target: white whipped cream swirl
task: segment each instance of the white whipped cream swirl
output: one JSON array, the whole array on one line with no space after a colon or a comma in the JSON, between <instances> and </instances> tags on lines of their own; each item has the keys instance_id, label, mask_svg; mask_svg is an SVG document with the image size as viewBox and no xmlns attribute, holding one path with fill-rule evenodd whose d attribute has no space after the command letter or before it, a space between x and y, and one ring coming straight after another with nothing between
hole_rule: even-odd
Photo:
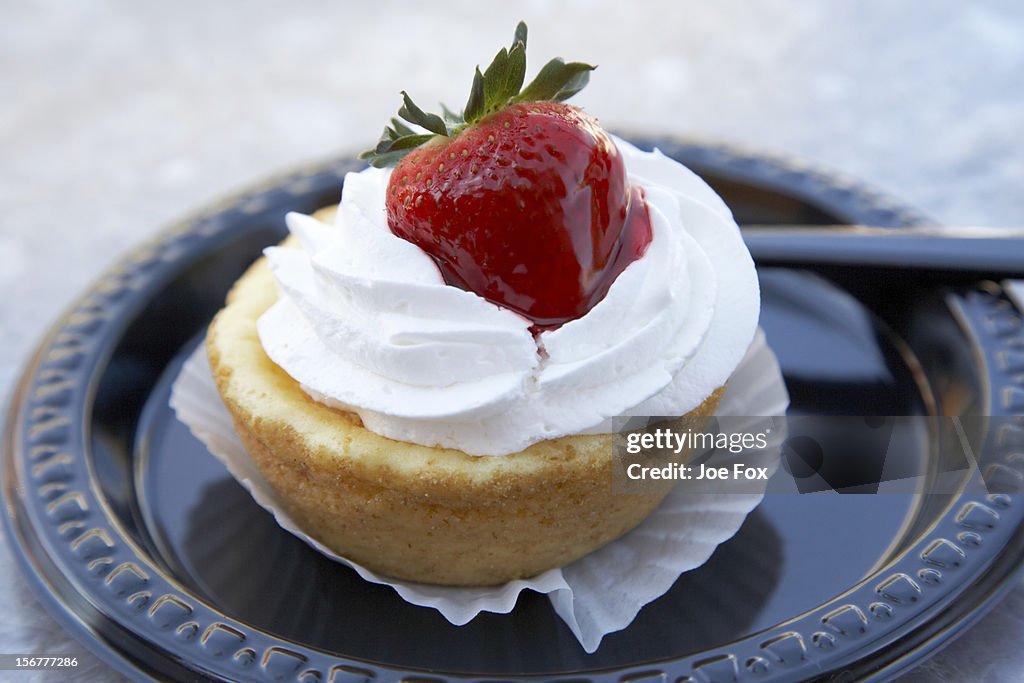
<instances>
[{"instance_id":1,"label":"white whipped cream swirl","mask_svg":"<svg viewBox=\"0 0 1024 683\"><path fill-rule=\"evenodd\" d=\"M505 455L542 440L572 434L610 432L610 418L625 415L680 415L694 409L729 378L753 339L759 312L759 289L753 264L728 207L696 174L657 151L649 154L615 137L631 183L644 187L654 236L644 255L621 272L603 300L582 317L533 338L529 321L474 294L446 284L432 259L420 248L392 234L386 225L385 196L390 170L372 168L346 176L335 226L295 212L287 216L288 229L299 238L301 249L270 247L265 252L279 287L279 300L258 320L258 333L265 352L317 401L357 413L368 430L400 441L454 448L475 455Z\"/></svg>"}]
</instances>

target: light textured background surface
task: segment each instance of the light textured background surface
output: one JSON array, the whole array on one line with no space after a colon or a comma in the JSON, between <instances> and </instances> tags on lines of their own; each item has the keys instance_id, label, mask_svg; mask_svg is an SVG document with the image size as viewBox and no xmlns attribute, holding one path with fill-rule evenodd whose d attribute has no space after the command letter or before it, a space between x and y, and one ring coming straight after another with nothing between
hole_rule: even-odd
<instances>
[{"instance_id":1,"label":"light textured background surface","mask_svg":"<svg viewBox=\"0 0 1024 683\"><path fill-rule=\"evenodd\" d=\"M577 99L610 127L694 136L798 155L867 180L948 224L1024 225L1024 5L1014 0L966 3L953 0L638 2L488 3L402 3L380 0L364 3L160 3L106 2L0 3L0 318L0 390L6 395L33 344L66 304L121 253L174 219L230 190L297 163L368 145L398 104L397 89L408 86L422 106L440 99L462 105L475 63L488 60L521 17L530 22L532 74L541 58L556 54L599 63L590 88ZM1018 681L1024 671L1024 590L1019 589L969 633L907 678L912 681L950 680ZM40 609L3 547L0 551L0 594L5 604L0 651L81 652ZM111 672L89 657L79 680L107 679ZM20 674L18 680L68 680L62 675Z\"/></svg>"}]
</instances>

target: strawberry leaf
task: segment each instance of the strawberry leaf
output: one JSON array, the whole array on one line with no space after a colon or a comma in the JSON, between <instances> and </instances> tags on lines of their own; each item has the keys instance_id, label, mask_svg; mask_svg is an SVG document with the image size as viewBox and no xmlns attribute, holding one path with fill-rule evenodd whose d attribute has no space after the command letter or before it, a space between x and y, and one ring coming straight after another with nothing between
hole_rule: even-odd
<instances>
[{"instance_id":1,"label":"strawberry leaf","mask_svg":"<svg viewBox=\"0 0 1024 683\"><path fill-rule=\"evenodd\" d=\"M399 136L411 135L415 132L403 123L402 121L393 116L390 120L395 133Z\"/></svg>"},{"instance_id":2,"label":"strawberry leaf","mask_svg":"<svg viewBox=\"0 0 1024 683\"><path fill-rule=\"evenodd\" d=\"M435 114L426 113L413 103L410 97L405 91L401 91L404 102L398 113L401 118L409 122L422 127L438 135L446 136L448 131L443 119Z\"/></svg>"},{"instance_id":3,"label":"strawberry leaf","mask_svg":"<svg viewBox=\"0 0 1024 683\"><path fill-rule=\"evenodd\" d=\"M377 153L373 150L368 150L361 153L358 158L369 161L370 165L378 168L382 168L394 165L410 151L408 150L401 150L384 153Z\"/></svg>"},{"instance_id":4,"label":"strawberry leaf","mask_svg":"<svg viewBox=\"0 0 1024 683\"><path fill-rule=\"evenodd\" d=\"M414 134L404 136L397 139L392 142L385 151L388 152L403 150L408 150L420 146L436 136L432 134Z\"/></svg>"},{"instance_id":5,"label":"strawberry leaf","mask_svg":"<svg viewBox=\"0 0 1024 683\"><path fill-rule=\"evenodd\" d=\"M399 136L394 130L389 127L385 127L380 137L376 146L377 150L385 149L393 141L399 137Z\"/></svg>"},{"instance_id":6,"label":"strawberry leaf","mask_svg":"<svg viewBox=\"0 0 1024 683\"><path fill-rule=\"evenodd\" d=\"M454 129L456 127L465 123L463 116L452 111L443 103L440 103L443 118L450 129Z\"/></svg>"},{"instance_id":7,"label":"strawberry leaf","mask_svg":"<svg viewBox=\"0 0 1024 683\"><path fill-rule=\"evenodd\" d=\"M561 58L555 58L548 62L541 70L531 83L511 101L518 102L550 100L561 101L567 99L581 90L589 80L589 72L597 67L580 62L565 63Z\"/></svg>"},{"instance_id":8,"label":"strawberry leaf","mask_svg":"<svg viewBox=\"0 0 1024 683\"><path fill-rule=\"evenodd\" d=\"M502 48L484 74L485 106L485 114L496 112L508 104L509 100L518 94L523 83L526 67L525 48L522 43L518 42L513 47L511 51Z\"/></svg>"},{"instance_id":9,"label":"strawberry leaf","mask_svg":"<svg viewBox=\"0 0 1024 683\"><path fill-rule=\"evenodd\" d=\"M463 116L467 123L474 123L484 116L486 112L485 77L481 73L478 66L475 72L470 94L469 98L465 107Z\"/></svg>"},{"instance_id":10,"label":"strawberry leaf","mask_svg":"<svg viewBox=\"0 0 1024 683\"><path fill-rule=\"evenodd\" d=\"M583 89L589 82L589 73L597 67L586 65L581 65L589 68L578 72L567 81L551 99L560 102L569 99Z\"/></svg>"},{"instance_id":11,"label":"strawberry leaf","mask_svg":"<svg viewBox=\"0 0 1024 683\"><path fill-rule=\"evenodd\" d=\"M513 47L517 44L523 44L524 51L527 43L527 35L528 31L526 23L523 21L519 21L515 30L513 42Z\"/></svg>"},{"instance_id":12,"label":"strawberry leaf","mask_svg":"<svg viewBox=\"0 0 1024 683\"><path fill-rule=\"evenodd\" d=\"M525 42L520 41L513 46L509 53L509 66L507 78L507 90L509 98L514 97L522 88L526 72L526 51Z\"/></svg>"}]
</instances>

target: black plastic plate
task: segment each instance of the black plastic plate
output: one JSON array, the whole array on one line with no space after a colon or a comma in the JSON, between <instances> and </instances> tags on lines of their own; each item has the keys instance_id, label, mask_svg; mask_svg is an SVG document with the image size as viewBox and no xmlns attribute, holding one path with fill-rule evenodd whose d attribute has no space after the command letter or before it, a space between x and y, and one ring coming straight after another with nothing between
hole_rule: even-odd
<instances>
[{"instance_id":1,"label":"black plastic plate","mask_svg":"<svg viewBox=\"0 0 1024 683\"><path fill-rule=\"evenodd\" d=\"M1012 490L991 494L975 471L947 493L856 495L831 492L770 496L705 566L686 574L627 629L607 637L596 654L586 655L542 595L525 594L510 615L487 614L456 628L432 610L411 606L386 587L369 584L282 531L174 417L167 404L171 381L238 275L266 246L282 238L284 211L312 211L337 200L343 175L359 165L343 159L270 182L180 224L109 272L58 322L30 364L11 402L4 445L6 521L16 553L40 595L59 620L108 661L134 678L333 681L553 678L576 681L666 681L799 680L845 671L859 678L887 677L927 654L1009 586L1024 553L1024 504ZM1024 408L1021 316L994 282L960 289L880 289L792 270L762 269L763 326L781 362L796 412L867 416L956 414L975 421L979 463L1024 472L1024 425L1011 418L986 422L977 416L1013 416ZM658 141L662 150L700 171L726 199L742 223L864 223L898 228L923 219L860 186L781 161L722 148ZM906 457L922 475L940 468L947 448L939 431L921 431L906 441Z\"/></svg>"}]
</instances>

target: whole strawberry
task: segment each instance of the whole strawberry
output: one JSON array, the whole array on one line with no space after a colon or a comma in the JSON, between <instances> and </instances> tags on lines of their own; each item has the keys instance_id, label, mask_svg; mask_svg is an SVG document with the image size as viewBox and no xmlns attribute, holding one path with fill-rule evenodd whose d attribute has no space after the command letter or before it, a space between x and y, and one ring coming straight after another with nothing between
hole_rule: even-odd
<instances>
[{"instance_id":1,"label":"whole strawberry","mask_svg":"<svg viewBox=\"0 0 1024 683\"><path fill-rule=\"evenodd\" d=\"M511 50L502 49L484 72L476 71L471 94L461 117L446 110L444 118L421 111L404 91L399 117L430 132L420 134L394 118L376 148L363 154L376 166L396 164L387 188L386 211L391 232L418 245L434 259L447 283L476 293L529 319L535 330L550 329L583 315L602 299L619 273L642 253L652 238L649 217L640 191L628 185L621 156L610 138L590 115L562 102L585 86L593 66L554 59L520 92L525 74L526 25L519 23Z\"/></svg>"}]
</instances>

